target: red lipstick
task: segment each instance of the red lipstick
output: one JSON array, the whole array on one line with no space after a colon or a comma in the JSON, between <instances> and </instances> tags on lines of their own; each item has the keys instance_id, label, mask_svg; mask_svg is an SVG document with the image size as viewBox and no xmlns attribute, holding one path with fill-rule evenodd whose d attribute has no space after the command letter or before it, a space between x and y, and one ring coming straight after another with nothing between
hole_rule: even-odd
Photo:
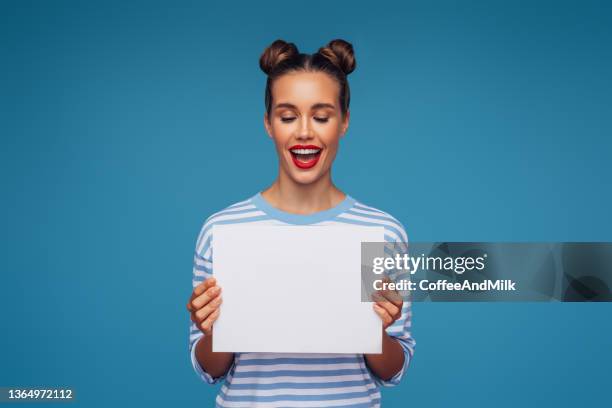
<instances>
[{"instance_id":1,"label":"red lipstick","mask_svg":"<svg viewBox=\"0 0 612 408\"><path fill-rule=\"evenodd\" d=\"M309 169L315 166L319 160L322 149L321 147L314 145L295 145L289 148L293 161L296 166L301 169Z\"/></svg>"}]
</instances>

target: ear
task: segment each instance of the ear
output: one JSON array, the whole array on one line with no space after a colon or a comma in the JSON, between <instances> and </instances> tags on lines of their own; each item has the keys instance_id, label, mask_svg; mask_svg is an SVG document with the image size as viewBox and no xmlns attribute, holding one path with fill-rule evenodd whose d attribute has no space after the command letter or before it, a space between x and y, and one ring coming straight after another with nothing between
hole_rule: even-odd
<instances>
[{"instance_id":1,"label":"ear","mask_svg":"<svg viewBox=\"0 0 612 408\"><path fill-rule=\"evenodd\" d=\"M350 114L350 110L347 110L346 114L342 123L341 137L342 138L344 137L347 131L349 126Z\"/></svg>"},{"instance_id":2,"label":"ear","mask_svg":"<svg viewBox=\"0 0 612 408\"><path fill-rule=\"evenodd\" d=\"M269 137L273 139L272 134L271 127L268 116L267 112L264 112L264 126Z\"/></svg>"}]
</instances>

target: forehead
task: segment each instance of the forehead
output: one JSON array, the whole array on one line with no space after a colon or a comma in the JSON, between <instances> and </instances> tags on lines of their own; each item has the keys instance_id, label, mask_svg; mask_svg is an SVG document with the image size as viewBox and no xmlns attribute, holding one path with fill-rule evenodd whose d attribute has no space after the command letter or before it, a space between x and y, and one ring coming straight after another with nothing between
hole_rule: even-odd
<instances>
[{"instance_id":1,"label":"forehead","mask_svg":"<svg viewBox=\"0 0 612 408\"><path fill-rule=\"evenodd\" d=\"M299 106L309 107L311 105L317 103L329 103L338 106L339 88L339 84L327 74L320 72L291 72L283 75L276 79L272 86L272 95L275 104L282 103L290 103Z\"/></svg>"}]
</instances>

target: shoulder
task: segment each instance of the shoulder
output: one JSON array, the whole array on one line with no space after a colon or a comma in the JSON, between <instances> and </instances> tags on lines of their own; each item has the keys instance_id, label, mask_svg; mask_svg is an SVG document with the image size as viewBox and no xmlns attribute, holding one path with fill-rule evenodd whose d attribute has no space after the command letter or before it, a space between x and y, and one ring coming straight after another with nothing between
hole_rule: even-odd
<instances>
[{"instance_id":1,"label":"shoulder","mask_svg":"<svg viewBox=\"0 0 612 408\"><path fill-rule=\"evenodd\" d=\"M214 213L207 217L203 224L203 227L207 227L224 221L237 220L251 216L259 211L253 202L252 197L248 198L248 199L234 203Z\"/></svg>"},{"instance_id":2,"label":"shoulder","mask_svg":"<svg viewBox=\"0 0 612 408\"><path fill-rule=\"evenodd\" d=\"M196 252L201 253L205 252L206 248L210 243L212 235L212 230L214 225L223 224L229 224L247 222L264 218L265 214L257 208L250 197L250 198L234 203L210 215L204 220L199 233L196 246Z\"/></svg>"},{"instance_id":3,"label":"shoulder","mask_svg":"<svg viewBox=\"0 0 612 408\"><path fill-rule=\"evenodd\" d=\"M368 223L384 226L395 241L408 242L408 237L404 225L396 218L387 212L375 207L367 205L358 200L355 200L353 206L342 216Z\"/></svg>"}]
</instances>

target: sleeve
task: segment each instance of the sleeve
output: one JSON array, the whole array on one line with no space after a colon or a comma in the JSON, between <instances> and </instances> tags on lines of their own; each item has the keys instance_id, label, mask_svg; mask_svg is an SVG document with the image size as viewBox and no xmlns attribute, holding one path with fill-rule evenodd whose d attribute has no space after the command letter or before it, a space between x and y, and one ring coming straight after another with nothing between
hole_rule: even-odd
<instances>
[{"instance_id":1,"label":"sleeve","mask_svg":"<svg viewBox=\"0 0 612 408\"><path fill-rule=\"evenodd\" d=\"M412 312L412 307L410 293L409 291L400 291L403 301L402 312L401 317L386 329L386 333L397 341L401 346L404 353L404 362L402 367L398 373L388 380L383 380L370 370L373 379L376 385L387 387L398 385L404 376L408 368L413 357L416 343L411 334ZM408 254L408 245L406 233L400 223L395 235L399 235L391 240L386 236L387 242L385 246L385 253L389 256L401 255ZM411 275L409 271L393 269L388 272L388 276L392 281L405 280L410 280Z\"/></svg>"},{"instance_id":2,"label":"sleeve","mask_svg":"<svg viewBox=\"0 0 612 408\"><path fill-rule=\"evenodd\" d=\"M207 221L202 228L198 237L193 260L192 288L194 288L208 278L212 276L213 272L212 253L212 226ZM198 376L204 381L209 384L214 384L225 378L226 374L218 377L213 377L201 367L196 358L195 352L197 343L204 337L204 333L190 320L189 350L192 366ZM233 362L227 372L230 372L234 366Z\"/></svg>"}]
</instances>

